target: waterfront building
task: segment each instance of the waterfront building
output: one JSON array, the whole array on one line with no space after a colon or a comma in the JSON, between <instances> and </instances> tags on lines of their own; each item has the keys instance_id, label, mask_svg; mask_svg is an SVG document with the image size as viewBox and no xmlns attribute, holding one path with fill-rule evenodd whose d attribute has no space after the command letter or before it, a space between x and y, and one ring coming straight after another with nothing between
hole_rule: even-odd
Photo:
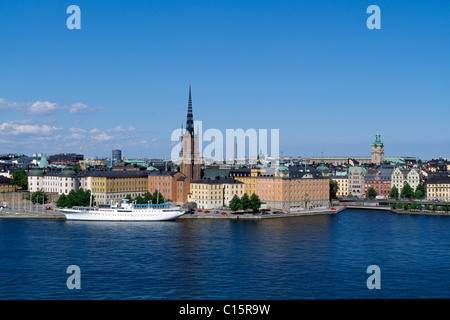
<instances>
[{"instance_id":1,"label":"waterfront building","mask_svg":"<svg viewBox=\"0 0 450 320\"><path fill-rule=\"evenodd\" d=\"M369 188L373 188L377 193L377 195L382 196L389 197L391 189L391 181L392 169L384 168L380 169L369 171L365 174L364 179L364 184L365 186L364 191L366 195Z\"/></svg>"},{"instance_id":2,"label":"waterfront building","mask_svg":"<svg viewBox=\"0 0 450 320\"><path fill-rule=\"evenodd\" d=\"M348 174L349 179L348 181L349 195L352 195L359 198L364 196L365 194L364 177L367 172L366 168L360 167L350 167L349 170L349 176Z\"/></svg>"},{"instance_id":3,"label":"waterfront building","mask_svg":"<svg viewBox=\"0 0 450 320\"><path fill-rule=\"evenodd\" d=\"M19 189L19 187L15 185L11 184L11 179L0 175L0 193L13 192L14 192Z\"/></svg>"},{"instance_id":4,"label":"waterfront building","mask_svg":"<svg viewBox=\"0 0 450 320\"><path fill-rule=\"evenodd\" d=\"M384 160L384 144L381 142L380 135L378 132L375 137L375 141L372 144L372 163L378 165L380 165Z\"/></svg>"},{"instance_id":5,"label":"waterfront building","mask_svg":"<svg viewBox=\"0 0 450 320\"><path fill-rule=\"evenodd\" d=\"M426 199L429 200L446 201L450 201L450 177L448 173L444 172L439 172L437 173L433 173L429 175L426 185Z\"/></svg>"},{"instance_id":6,"label":"waterfront building","mask_svg":"<svg viewBox=\"0 0 450 320\"><path fill-rule=\"evenodd\" d=\"M139 195L144 196L147 191L148 179L148 173L145 171L93 171L88 173L91 178L91 191L97 204L108 204L118 202L129 194L133 199Z\"/></svg>"},{"instance_id":7,"label":"waterfront building","mask_svg":"<svg viewBox=\"0 0 450 320\"><path fill-rule=\"evenodd\" d=\"M153 170L148 173L148 179L147 190L153 194L157 189L166 200L170 200L176 204L182 204L187 201L190 190L190 181L184 174L180 172L170 171L165 171Z\"/></svg>"},{"instance_id":8,"label":"waterfront building","mask_svg":"<svg viewBox=\"0 0 450 320\"><path fill-rule=\"evenodd\" d=\"M336 196L340 196L340 197L344 196L348 196L349 192L348 183L348 174L344 174L346 175L334 175L330 176L331 179L337 182L338 186L338 190L336 194Z\"/></svg>"},{"instance_id":9,"label":"waterfront building","mask_svg":"<svg viewBox=\"0 0 450 320\"><path fill-rule=\"evenodd\" d=\"M228 205L232 198L236 195L241 198L244 194L244 183L228 177L227 178L211 179L201 179L191 182L190 189L191 191L188 198L188 202L195 202L200 209L213 209Z\"/></svg>"},{"instance_id":10,"label":"waterfront building","mask_svg":"<svg viewBox=\"0 0 450 320\"><path fill-rule=\"evenodd\" d=\"M68 169L62 170L45 170L38 168L36 168L31 170L27 173L28 177L28 190L31 192L35 192L41 190L47 193L66 194L66 195L72 190L76 191L80 186L80 181L76 172L72 170Z\"/></svg>"},{"instance_id":11,"label":"waterfront building","mask_svg":"<svg viewBox=\"0 0 450 320\"><path fill-rule=\"evenodd\" d=\"M267 207L274 210L280 210L287 211L299 209L308 209L322 207L329 207L330 204L329 193L330 186L328 177L323 177L321 173L314 168L303 166L286 166L283 160L280 160L279 164L273 172L270 168L262 168L257 180L257 194L262 202L266 203Z\"/></svg>"},{"instance_id":12,"label":"waterfront building","mask_svg":"<svg viewBox=\"0 0 450 320\"><path fill-rule=\"evenodd\" d=\"M187 115L186 128L184 132L181 137L180 166L180 172L182 173L191 180L199 180L201 177L201 160L199 154L199 138L198 133L195 133L194 129L194 125L192 105L191 86L189 86L188 111Z\"/></svg>"},{"instance_id":13,"label":"waterfront building","mask_svg":"<svg viewBox=\"0 0 450 320\"><path fill-rule=\"evenodd\" d=\"M234 179L243 182L244 184L245 193L247 193L250 197L253 193L257 195L258 186L257 188L259 172L260 173L261 172L261 168L237 168L239 169L234 169L230 171L229 176Z\"/></svg>"},{"instance_id":14,"label":"waterfront building","mask_svg":"<svg viewBox=\"0 0 450 320\"><path fill-rule=\"evenodd\" d=\"M414 169L397 167L393 170L391 177L391 188L395 186L399 191L399 193L407 182L414 191L418 185L423 181L420 180L422 180L418 170Z\"/></svg>"}]
</instances>

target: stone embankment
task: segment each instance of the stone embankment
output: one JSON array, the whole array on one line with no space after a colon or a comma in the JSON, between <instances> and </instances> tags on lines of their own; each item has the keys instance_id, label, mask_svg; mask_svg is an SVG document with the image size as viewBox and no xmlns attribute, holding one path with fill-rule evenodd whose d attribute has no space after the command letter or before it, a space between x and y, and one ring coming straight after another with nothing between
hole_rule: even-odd
<instances>
[{"instance_id":1,"label":"stone embankment","mask_svg":"<svg viewBox=\"0 0 450 320\"><path fill-rule=\"evenodd\" d=\"M237 214L229 212L225 214L218 213L206 213L202 212L191 214L187 214L180 217L179 219L271 219L295 217L328 214L337 214L346 208L341 206L342 207L336 207L324 209L303 210L286 213L275 213L271 212L266 214L243 213ZM8 208L1 208L0 214L0 218L19 219L66 219L63 213L56 210L43 210L35 212L19 210Z\"/></svg>"}]
</instances>

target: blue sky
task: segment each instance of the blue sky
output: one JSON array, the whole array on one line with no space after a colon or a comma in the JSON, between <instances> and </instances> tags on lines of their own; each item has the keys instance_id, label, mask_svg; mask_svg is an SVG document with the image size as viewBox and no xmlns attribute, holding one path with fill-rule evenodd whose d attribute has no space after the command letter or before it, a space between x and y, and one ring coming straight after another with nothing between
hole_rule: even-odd
<instances>
[{"instance_id":1,"label":"blue sky","mask_svg":"<svg viewBox=\"0 0 450 320\"><path fill-rule=\"evenodd\" d=\"M0 5L0 152L37 153L82 152L87 156L110 156L112 149L121 148L124 157L168 158L174 145L170 140L171 132L185 123L189 81L192 81L194 119L203 121L203 129L280 129L280 150L285 155L308 157L318 155L369 155L371 143L378 130L385 145L385 156L416 156L422 158L449 157L450 73L450 0L411 1L219 1L104 1L60 0L38 1L3 0ZM81 30L68 30L66 8L73 3L81 8ZM368 30L366 8L373 3L381 8L381 30Z\"/></svg>"}]
</instances>

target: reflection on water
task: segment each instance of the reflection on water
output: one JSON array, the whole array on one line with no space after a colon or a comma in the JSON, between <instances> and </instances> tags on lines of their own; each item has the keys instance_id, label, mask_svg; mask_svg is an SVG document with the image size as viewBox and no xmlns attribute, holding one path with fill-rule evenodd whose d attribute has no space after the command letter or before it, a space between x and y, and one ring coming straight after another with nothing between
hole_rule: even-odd
<instances>
[{"instance_id":1,"label":"reflection on water","mask_svg":"<svg viewBox=\"0 0 450 320\"><path fill-rule=\"evenodd\" d=\"M347 210L338 214L255 221L235 220L184 219L173 222L98 222L35 220L0 220L0 299L304 299L367 298L448 298L449 276L450 218L443 217L398 215L393 213L361 210ZM65 285L67 277L66 267L74 264L80 266L82 277L82 289L78 291L68 290ZM368 290L366 268L373 264L379 265L382 275L381 290Z\"/></svg>"}]
</instances>

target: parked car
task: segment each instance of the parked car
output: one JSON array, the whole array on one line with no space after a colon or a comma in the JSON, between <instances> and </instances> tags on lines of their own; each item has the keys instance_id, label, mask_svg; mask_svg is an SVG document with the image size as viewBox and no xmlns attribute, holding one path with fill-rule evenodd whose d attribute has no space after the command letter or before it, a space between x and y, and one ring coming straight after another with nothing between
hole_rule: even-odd
<instances>
[{"instance_id":1,"label":"parked car","mask_svg":"<svg viewBox=\"0 0 450 320\"><path fill-rule=\"evenodd\" d=\"M221 212L222 215L227 214L226 212Z\"/></svg>"},{"instance_id":2,"label":"parked car","mask_svg":"<svg viewBox=\"0 0 450 320\"><path fill-rule=\"evenodd\" d=\"M278 211L273 211L272 214L279 214L282 212Z\"/></svg>"},{"instance_id":3,"label":"parked car","mask_svg":"<svg viewBox=\"0 0 450 320\"><path fill-rule=\"evenodd\" d=\"M199 209L199 210L196 211L198 212L203 212L203 211Z\"/></svg>"},{"instance_id":4,"label":"parked car","mask_svg":"<svg viewBox=\"0 0 450 320\"><path fill-rule=\"evenodd\" d=\"M210 213L210 211L206 210L205 209L204 213Z\"/></svg>"},{"instance_id":5,"label":"parked car","mask_svg":"<svg viewBox=\"0 0 450 320\"><path fill-rule=\"evenodd\" d=\"M51 206L47 206L46 209L47 210L52 210L52 207Z\"/></svg>"}]
</instances>

